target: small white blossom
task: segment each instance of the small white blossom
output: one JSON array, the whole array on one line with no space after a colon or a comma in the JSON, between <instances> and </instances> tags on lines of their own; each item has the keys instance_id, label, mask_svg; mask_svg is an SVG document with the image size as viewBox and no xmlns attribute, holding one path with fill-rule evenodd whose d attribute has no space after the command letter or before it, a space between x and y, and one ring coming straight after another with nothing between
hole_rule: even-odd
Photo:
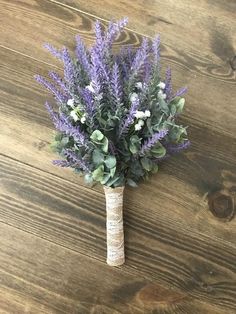
<instances>
[{"instance_id":1,"label":"small white blossom","mask_svg":"<svg viewBox=\"0 0 236 314\"><path fill-rule=\"evenodd\" d=\"M138 120L138 121L135 125L135 130L137 131L141 130L142 126L144 125L144 121L142 120Z\"/></svg>"},{"instance_id":2,"label":"small white blossom","mask_svg":"<svg viewBox=\"0 0 236 314\"><path fill-rule=\"evenodd\" d=\"M164 91L160 90L158 93L158 96L164 99L166 99L166 94L162 92Z\"/></svg>"},{"instance_id":3,"label":"small white blossom","mask_svg":"<svg viewBox=\"0 0 236 314\"><path fill-rule=\"evenodd\" d=\"M91 81L90 85L87 85L86 88L87 89L92 93L95 93L95 91L93 87L92 83Z\"/></svg>"},{"instance_id":4,"label":"small white blossom","mask_svg":"<svg viewBox=\"0 0 236 314\"><path fill-rule=\"evenodd\" d=\"M137 112L133 115L138 119L140 118L141 119L145 117L145 113L142 111L135 111Z\"/></svg>"},{"instance_id":5,"label":"small white blossom","mask_svg":"<svg viewBox=\"0 0 236 314\"><path fill-rule=\"evenodd\" d=\"M139 88L137 89L142 89L143 85L142 82L137 82L135 85L135 87Z\"/></svg>"},{"instance_id":6,"label":"small white blossom","mask_svg":"<svg viewBox=\"0 0 236 314\"><path fill-rule=\"evenodd\" d=\"M165 89L166 85L164 82L160 82L158 85L160 89Z\"/></svg>"},{"instance_id":7,"label":"small white blossom","mask_svg":"<svg viewBox=\"0 0 236 314\"><path fill-rule=\"evenodd\" d=\"M141 130L142 126L138 123L136 124L135 125L135 130L137 131Z\"/></svg>"},{"instance_id":8,"label":"small white blossom","mask_svg":"<svg viewBox=\"0 0 236 314\"><path fill-rule=\"evenodd\" d=\"M144 121L142 120L138 120L138 124L142 127L144 125Z\"/></svg>"},{"instance_id":9,"label":"small white blossom","mask_svg":"<svg viewBox=\"0 0 236 314\"><path fill-rule=\"evenodd\" d=\"M86 116L84 115L83 115L80 120L82 124L84 124L86 120Z\"/></svg>"},{"instance_id":10,"label":"small white blossom","mask_svg":"<svg viewBox=\"0 0 236 314\"><path fill-rule=\"evenodd\" d=\"M70 115L76 123L77 120L78 122L78 118L79 119L77 114L75 110L72 110L70 113Z\"/></svg>"},{"instance_id":11,"label":"small white blossom","mask_svg":"<svg viewBox=\"0 0 236 314\"><path fill-rule=\"evenodd\" d=\"M130 96L130 101L132 102L136 101L138 97L137 93L132 93Z\"/></svg>"},{"instance_id":12,"label":"small white blossom","mask_svg":"<svg viewBox=\"0 0 236 314\"><path fill-rule=\"evenodd\" d=\"M149 110L145 110L144 115L145 113L145 117L150 117L151 115L150 111Z\"/></svg>"},{"instance_id":13,"label":"small white blossom","mask_svg":"<svg viewBox=\"0 0 236 314\"><path fill-rule=\"evenodd\" d=\"M67 105L71 107L72 108L74 108L74 99L70 99L67 101Z\"/></svg>"}]
</instances>

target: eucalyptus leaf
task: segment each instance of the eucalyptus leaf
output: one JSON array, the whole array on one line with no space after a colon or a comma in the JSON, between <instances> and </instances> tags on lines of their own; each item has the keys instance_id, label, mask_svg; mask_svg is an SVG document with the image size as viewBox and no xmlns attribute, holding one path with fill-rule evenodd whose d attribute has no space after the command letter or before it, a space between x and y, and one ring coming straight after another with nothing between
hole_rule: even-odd
<instances>
[{"instance_id":1,"label":"eucalyptus leaf","mask_svg":"<svg viewBox=\"0 0 236 314\"><path fill-rule=\"evenodd\" d=\"M146 171L151 171L152 167L153 167L153 163L152 162L149 158L145 157L141 159L141 163L143 167Z\"/></svg>"},{"instance_id":2,"label":"eucalyptus leaf","mask_svg":"<svg viewBox=\"0 0 236 314\"><path fill-rule=\"evenodd\" d=\"M93 132L90 137L92 141L96 142L100 142L104 137L104 136L100 130L97 130L93 131Z\"/></svg>"},{"instance_id":3,"label":"eucalyptus leaf","mask_svg":"<svg viewBox=\"0 0 236 314\"><path fill-rule=\"evenodd\" d=\"M116 171L116 167L114 167L110 169L110 176L113 177L114 177Z\"/></svg>"},{"instance_id":4,"label":"eucalyptus leaf","mask_svg":"<svg viewBox=\"0 0 236 314\"><path fill-rule=\"evenodd\" d=\"M110 156L107 156L104 162L107 168L111 169L111 168L115 167L116 163L116 157L114 156L108 155Z\"/></svg>"},{"instance_id":5,"label":"eucalyptus leaf","mask_svg":"<svg viewBox=\"0 0 236 314\"><path fill-rule=\"evenodd\" d=\"M96 181L101 181L103 180L104 172L104 165L100 165L99 167L95 169L92 173L92 178Z\"/></svg>"},{"instance_id":6,"label":"eucalyptus leaf","mask_svg":"<svg viewBox=\"0 0 236 314\"><path fill-rule=\"evenodd\" d=\"M127 184L132 187L137 187L138 186L136 182L133 180L129 178L128 180L127 178Z\"/></svg>"},{"instance_id":7,"label":"eucalyptus leaf","mask_svg":"<svg viewBox=\"0 0 236 314\"><path fill-rule=\"evenodd\" d=\"M104 161L104 157L105 157L103 153L98 149L95 149L92 154L92 160L95 165L102 164Z\"/></svg>"},{"instance_id":8,"label":"eucalyptus leaf","mask_svg":"<svg viewBox=\"0 0 236 314\"><path fill-rule=\"evenodd\" d=\"M108 141L107 137L104 137L102 143L102 149L106 154L108 151Z\"/></svg>"}]
</instances>

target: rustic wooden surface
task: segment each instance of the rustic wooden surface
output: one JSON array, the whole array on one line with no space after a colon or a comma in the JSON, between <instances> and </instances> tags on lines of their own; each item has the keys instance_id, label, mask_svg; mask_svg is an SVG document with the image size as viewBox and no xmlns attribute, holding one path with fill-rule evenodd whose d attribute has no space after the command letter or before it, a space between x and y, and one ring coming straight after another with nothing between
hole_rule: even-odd
<instances>
[{"instance_id":1,"label":"rustic wooden surface","mask_svg":"<svg viewBox=\"0 0 236 314\"><path fill-rule=\"evenodd\" d=\"M139 314L143 313L162 314L180 313L195 314L236 314L236 222L235 213L236 191L236 77L235 73L236 37L236 4L235 0L163 1L138 1L24 0L0 0L1 41L0 56L1 73L0 80L0 251L0 313L48 313ZM44 107L44 100L50 96L32 79L35 73L46 74L49 68L61 70L61 66L41 47L44 42L49 42L58 47L66 45L73 49L73 38L76 33L80 33L89 45L93 39L92 23L99 17L104 23L111 18L119 18L128 15L130 23L125 35L117 40L117 45L131 43L137 46L140 42L140 33L150 37L159 32L162 38L163 68L168 65L172 66L175 86L185 85L189 87L186 110L182 120L190 126L189 132L192 143L191 149L165 163L158 174L148 183L142 183L138 189L127 189L125 196L126 265L119 268L111 268L105 264L105 202L102 187L87 188L79 177L68 170L56 168L50 164L54 156L48 146L52 136L53 129Z\"/></svg>"}]
</instances>

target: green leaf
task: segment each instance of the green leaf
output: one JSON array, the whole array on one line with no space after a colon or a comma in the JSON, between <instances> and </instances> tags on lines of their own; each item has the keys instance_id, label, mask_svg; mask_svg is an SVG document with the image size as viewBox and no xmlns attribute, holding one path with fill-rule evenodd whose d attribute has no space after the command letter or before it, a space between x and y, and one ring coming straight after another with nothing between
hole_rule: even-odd
<instances>
[{"instance_id":1,"label":"green leaf","mask_svg":"<svg viewBox=\"0 0 236 314\"><path fill-rule=\"evenodd\" d=\"M110 174L106 174L103 178L102 181L99 182L104 185L104 184L108 183L107 182L110 178Z\"/></svg>"},{"instance_id":2,"label":"green leaf","mask_svg":"<svg viewBox=\"0 0 236 314\"><path fill-rule=\"evenodd\" d=\"M160 147L160 143L159 146L155 147L151 149L151 152L153 156L157 157L161 158L159 157L164 157L166 153L166 151L165 147L161 146Z\"/></svg>"},{"instance_id":3,"label":"green leaf","mask_svg":"<svg viewBox=\"0 0 236 314\"><path fill-rule=\"evenodd\" d=\"M95 165L98 165L103 163L104 161L104 155L99 149L95 149L92 154L92 160Z\"/></svg>"},{"instance_id":4,"label":"green leaf","mask_svg":"<svg viewBox=\"0 0 236 314\"><path fill-rule=\"evenodd\" d=\"M90 184L94 181L93 180L92 174L87 173L86 175L85 173L84 180L86 184Z\"/></svg>"},{"instance_id":5,"label":"green leaf","mask_svg":"<svg viewBox=\"0 0 236 314\"><path fill-rule=\"evenodd\" d=\"M110 174L111 178L114 177L116 171L116 167L115 167L111 169L110 170Z\"/></svg>"},{"instance_id":6,"label":"green leaf","mask_svg":"<svg viewBox=\"0 0 236 314\"><path fill-rule=\"evenodd\" d=\"M92 178L96 181L101 181L103 180L104 172L104 165L100 165L99 167L95 169L92 173Z\"/></svg>"},{"instance_id":7,"label":"green leaf","mask_svg":"<svg viewBox=\"0 0 236 314\"><path fill-rule=\"evenodd\" d=\"M158 165L154 164L152 170L150 171L154 174L157 173L159 169Z\"/></svg>"},{"instance_id":8,"label":"green leaf","mask_svg":"<svg viewBox=\"0 0 236 314\"><path fill-rule=\"evenodd\" d=\"M127 184L132 187L137 187L138 186L136 182L133 180L129 178L127 181Z\"/></svg>"},{"instance_id":9,"label":"green leaf","mask_svg":"<svg viewBox=\"0 0 236 314\"><path fill-rule=\"evenodd\" d=\"M177 113L181 113L183 110L185 102L185 98L180 98L177 104L176 103L176 107Z\"/></svg>"},{"instance_id":10,"label":"green leaf","mask_svg":"<svg viewBox=\"0 0 236 314\"><path fill-rule=\"evenodd\" d=\"M141 163L143 167L146 171L151 171L152 167L153 167L153 163L152 162L149 158L145 157L141 159Z\"/></svg>"},{"instance_id":11,"label":"green leaf","mask_svg":"<svg viewBox=\"0 0 236 314\"><path fill-rule=\"evenodd\" d=\"M102 149L106 154L108 151L108 141L107 137L104 137L102 143Z\"/></svg>"},{"instance_id":12,"label":"green leaf","mask_svg":"<svg viewBox=\"0 0 236 314\"><path fill-rule=\"evenodd\" d=\"M114 156L108 155L110 156L107 156L104 162L107 168L111 169L111 168L115 167L116 163L116 157Z\"/></svg>"},{"instance_id":13,"label":"green leaf","mask_svg":"<svg viewBox=\"0 0 236 314\"><path fill-rule=\"evenodd\" d=\"M104 136L101 131L97 130L93 131L93 132L90 137L92 140L92 141L97 142L101 142L99 141L103 140Z\"/></svg>"},{"instance_id":14,"label":"green leaf","mask_svg":"<svg viewBox=\"0 0 236 314\"><path fill-rule=\"evenodd\" d=\"M129 149L132 154L135 154L139 151L140 147L140 143L141 139L136 135L134 135L130 138L130 142Z\"/></svg>"}]
</instances>

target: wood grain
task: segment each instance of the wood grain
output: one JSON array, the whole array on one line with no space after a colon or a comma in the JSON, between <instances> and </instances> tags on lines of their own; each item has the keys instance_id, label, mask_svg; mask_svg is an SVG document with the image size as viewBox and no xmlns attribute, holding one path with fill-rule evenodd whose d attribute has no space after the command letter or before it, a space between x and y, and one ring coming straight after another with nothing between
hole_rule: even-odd
<instances>
[{"instance_id":1,"label":"wood grain","mask_svg":"<svg viewBox=\"0 0 236 314\"><path fill-rule=\"evenodd\" d=\"M133 1L127 1L119 0L114 2L107 0L100 1L98 7L96 1L92 0L87 3L80 0L52 0L50 1L66 8L72 8L81 12L85 11L104 20L119 19L128 16L129 20L129 28L138 33L148 36L153 36L157 33L160 33L164 43L173 47L180 47L181 52L186 51L190 54L192 52L199 56L213 59L215 63L224 65L230 61L235 54L236 41L235 34L236 30L235 21L236 1L212 0L202 0L195 2L186 0L176 1L171 0L163 1L158 0L152 1L145 1L141 0Z\"/></svg>"},{"instance_id":2,"label":"wood grain","mask_svg":"<svg viewBox=\"0 0 236 314\"><path fill-rule=\"evenodd\" d=\"M66 45L73 49L72 39L78 31L89 45L93 39L92 24L95 18L90 14L99 15L104 19L110 18L110 7L118 18L124 4L112 1L98 5L91 1L84 6L83 1L50 1L42 0L8 1L0 0L1 8L0 14L4 31L1 35L0 64L1 69L0 86L0 121L1 125L0 140L1 145L0 158L0 269L0 313L9 313L173 313L199 314L212 313L236 313L235 215L236 187L235 103L236 89L235 72L229 59L232 51L225 37L218 35L218 45L210 45L209 24L215 19L215 32L224 24L223 30L230 38L236 25L232 17L234 5L231 1L224 4L220 1L199 1L198 10L183 26L174 16L174 26L163 21L172 18L174 12L182 12L179 17L184 18L195 10L195 4L187 5L185 1L145 2L126 2L133 32L128 30L117 41L117 46L130 43L138 47L141 39L139 32L151 37L156 31L155 25L162 24L165 35L162 50L164 65L170 64L174 71L175 85L188 85L187 108L181 121L190 125L192 147L189 151L163 164L159 174L135 190L127 188L125 196L125 219L127 264L122 269L108 270L105 265L105 201L101 187L87 188L81 179L70 171L52 166L50 162L54 157L48 147L52 134L52 126L48 118L43 103L49 95L32 80L35 73L45 74L50 67L61 71L61 66L42 49L42 43L46 41L58 46ZM160 3L160 9L153 18L158 20L152 25L148 25L151 13ZM201 25L200 30L186 33L193 25ZM204 35L196 45L191 38L199 38L199 31ZM208 14L214 5L211 21L207 24ZM181 48L177 43L183 41ZM224 41L225 47L219 47Z\"/></svg>"}]
</instances>

